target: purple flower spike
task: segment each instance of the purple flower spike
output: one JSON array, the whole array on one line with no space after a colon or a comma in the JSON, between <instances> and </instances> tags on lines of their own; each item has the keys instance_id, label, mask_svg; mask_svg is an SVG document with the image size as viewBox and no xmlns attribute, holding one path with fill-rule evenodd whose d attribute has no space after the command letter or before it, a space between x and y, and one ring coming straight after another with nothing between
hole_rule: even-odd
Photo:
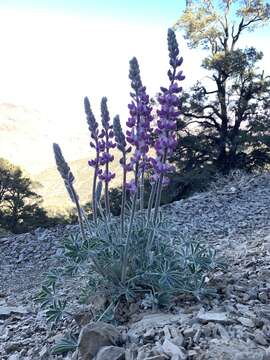
<instances>
[{"instance_id":1,"label":"purple flower spike","mask_svg":"<svg viewBox=\"0 0 270 360\"><path fill-rule=\"evenodd\" d=\"M130 164L126 168L129 170L133 168L138 172L145 169L149 161L148 154L149 149L152 144L152 134L153 130L151 124L153 118L151 113L153 108L150 105L149 97L146 92L146 87L143 86L140 76L140 71L137 59L133 58L130 62L130 69L129 76L131 80L131 86L134 91L131 95L133 101L128 105L130 116L126 124L130 130L126 130L126 141L134 147L134 155L131 159Z\"/></svg>"},{"instance_id":2,"label":"purple flower spike","mask_svg":"<svg viewBox=\"0 0 270 360\"><path fill-rule=\"evenodd\" d=\"M101 117L103 129L102 130L100 136L102 140L99 141L99 148L101 153L99 161L101 166L105 166L105 169L103 170L101 175L99 175L99 179L103 181L108 184L112 179L116 175L109 172L109 164L114 160L114 156L110 153L110 149L115 148L116 144L111 140L114 139L114 133L107 105L107 98L103 97L101 101ZM105 192L107 191L106 188L107 188L105 185Z\"/></svg>"},{"instance_id":3,"label":"purple flower spike","mask_svg":"<svg viewBox=\"0 0 270 360\"><path fill-rule=\"evenodd\" d=\"M101 143L100 141L101 135L99 132L98 124L91 109L90 103L88 98L86 96L84 99L84 105L88 126L90 133L91 139L94 141L90 141L90 147L95 149L96 154L95 155L95 159L90 160L88 161L88 165L94 168L93 186L92 191L92 199L93 213L93 217L96 224L97 218L97 212L96 189L96 183L99 171L99 159L101 148Z\"/></svg>"},{"instance_id":4,"label":"purple flower spike","mask_svg":"<svg viewBox=\"0 0 270 360\"><path fill-rule=\"evenodd\" d=\"M157 128L155 131L157 138L155 144L155 148L157 156L155 160L152 163L154 171L156 174L155 179L160 175L162 176L162 185L167 174L173 171L172 167L167 164L168 157L172 155L177 143L175 135L175 132L177 128L177 120L180 114L181 102L179 98L179 93L183 90L177 83L185 79L182 70L178 71L178 68L183 64L183 58L179 56L179 49L175 34L170 28L168 31L168 47L171 67L168 72L168 75L170 82L169 88L161 87L161 92L158 97L158 102L160 106L159 110L157 112L159 118L157 122Z\"/></svg>"},{"instance_id":5,"label":"purple flower spike","mask_svg":"<svg viewBox=\"0 0 270 360\"><path fill-rule=\"evenodd\" d=\"M134 90L136 94L142 86L142 82L141 81L139 65L136 57L133 57L130 62L129 79L130 77L131 82L131 86L133 90Z\"/></svg>"},{"instance_id":6,"label":"purple flower spike","mask_svg":"<svg viewBox=\"0 0 270 360\"><path fill-rule=\"evenodd\" d=\"M91 134L91 136L94 140L97 138L98 134L98 124L95 119L93 112L92 112L89 100L86 96L84 99L84 103L85 111L87 119L88 127Z\"/></svg>"}]
</instances>

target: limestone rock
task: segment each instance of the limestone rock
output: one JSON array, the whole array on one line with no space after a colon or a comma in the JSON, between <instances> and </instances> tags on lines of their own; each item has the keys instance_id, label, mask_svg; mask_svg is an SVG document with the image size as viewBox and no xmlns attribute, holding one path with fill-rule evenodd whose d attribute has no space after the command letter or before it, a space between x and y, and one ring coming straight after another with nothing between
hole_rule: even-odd
<instances>
[{"instance_id":1,"label":"limestone rock","mask_svg":"<svg viewBox=\"0 0 270 360\"><path fill-rule=\"evenodd\" d=\"M156 328L154 327L160 328L168 324L175 323L181 323L186 318L186 314L181 314L177 315L164 313L160 313L156 314L153 314L144 316L141 320L133 324L132 325L131 329L132 331L141 332L145 331L151 328Z\"/></svg>"},{"instance_id":2,"label":"limestone rock","mask_svg":"<svg viewBox=\"0 0 270 360\"><path fill-rule=\"evenodd\" d=\"M27 313L27 310L21 306L0 306L0 319L3 319L7 318L13 314L16 314L23 315Z\"/></svg>"},{"instance_id":3,"label":"limestone rock","mask_svg":"<svg viewBox=\"0 0 270 360\"><path fill-rule=\"evenodd\" d=\"M96 360L125 360L125 349L120 347L112 346L105 346L107 347L103 347L98 353L96 357Z\"/></svg>"},{"instance_id":4,"label":"limestone rock","mask_svg":"<svg viewBox=\"0 0 270 360\"><path fill-rule=\"evenodd\" d=\"M256 330L255 333L254 339L259 345L266 346L268 345L267 339L266 338L262 331L258 330Z\"/></svg>"},{"instance_id":5,"label":"limestone rock","mask_svg":"<svg viewBox=\"0 0 270 360\"><path fill-rule=\"evenodd\" d=\"M265 352L261 349L257 347L248 346L246 342L243 342L235 339L235 340L227 342L219 341L220 340L212 341L208 350L205 358L208 360L263 360Z\"/></svg>"},{"instance_id":6,"label":"limestone rock","mask_svg":"<svg viewBox=\"0 0 270 360\"><path fill-rule=\"evenodd\" d=\"M177 346L173 343L167 339L166 338L162 346L165 354L170 356L172 360L185 360L187 359L187 355Z\"/></svg>"},{"instance_id":7,"label":"limestone rock","mask_svg":"<svg viewBox=\"0 0 270 360\"><path fill-rule=\"evenodd\" d=\"M13 354L7 358L9 359L7 360L20 360L20 355L18 354Z\"/></svg>"},{"instance_id":8,"label":"limestone rock","mask_svg":"<svg viewBox=\"0 0 270 360\"><path fill-rule=\"evenodd\" d=\"M83 360L91 360L95 357L102 347L114 345L118 344L120 338L120 334L118 330L112 325L106 323L100 322L92 323L85 326L81 330L78 342L78 347Z\"/></svg>"},{"instance_id":9,"label":"limestone rock","mask_svg":"<svg viewBox=\"0 0 270 360\"><path fill-rule=\"evenodd\" d=\"M239 317L238 320L241 324L247 327L251 327L250 328L254 327L254 321L253 323L252 319L244 317Z\"/></svg>"},{"instance_id":10,"label":"limestone rock","mask_svg":"<svg viewBox=\"0 0 270 360\"><path fill-rule=\"evenodd\" d=\"M227 324L231 322L227 313L223 312L216 312L212 311L206 312L200 311L197 316L197 319L202 322L210 322L223 323Z\"/></svg>"}]
</instances>

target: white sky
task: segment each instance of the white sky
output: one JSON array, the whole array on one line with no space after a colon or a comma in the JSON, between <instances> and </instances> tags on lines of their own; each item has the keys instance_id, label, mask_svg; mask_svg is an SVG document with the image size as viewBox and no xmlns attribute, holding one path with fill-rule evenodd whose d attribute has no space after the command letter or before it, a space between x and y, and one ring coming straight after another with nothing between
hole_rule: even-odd
<instances>
[{"instance_id":1,"label":"white sky","mask_svg":"<svg viewBox=\"0 0 270 360\"><path fill-rule=\"evenodd\" d=\"M147 87L151 95L155 94L160 85L166 85L167 81L166 76L168 65L166 36L168 30L162 26L121 23L117 23L105 18L96 18L67 15L26 11L2 10L0 16L1 53L0 58L0 103L5 102L28 106L37 110L49 120L51 124L48 130L54 139L60 137L60 133L70 127L70 131L75 127L81 126L85 121L82 103L84 95L88 95L98 117L99 113L99 103L102 96L108 96L112 116L119 112L124 122L126 114L126 106L129 100L128 62L132 56L136 55L140 64L143 82ZM185 60L182 68L187 76L186 86L201 78L203 73L200 67L201 55L197 50L189 51L184 42L178 34L180 45ZM252 35L248 35L244 42L248 45L255 45L265 52L264 66L267 73L270 57L270 50L265 48L265 38Z\"/></svg>"}]
</instances>

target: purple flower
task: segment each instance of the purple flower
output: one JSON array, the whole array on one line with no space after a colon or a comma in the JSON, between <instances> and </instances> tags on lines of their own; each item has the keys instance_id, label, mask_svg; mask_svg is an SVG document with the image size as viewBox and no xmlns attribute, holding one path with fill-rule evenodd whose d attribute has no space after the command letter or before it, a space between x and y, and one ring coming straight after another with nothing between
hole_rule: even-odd
<instances>
[{"instance_id":1,"label":"purple flower","mask_svg":"<svg viewBox=\"0 0 270 360\"><path fill-rule=\"evenodd\" d=\"M104 171L106 172L101 172L99 175L99 179L105 182L105 183L109 183L114 177L115 179L115 173L113 173L109 171L108 172Z\"/></svg>"},{"instance_id":2,"label":"purple flower","mask_svg":"<svg viewBox=\"0 0 270 360\"><path fill-rule=\"evenodd\" d=\"M94 160L90 160L89 159L88 164L90 167L94 167L98 164L97 163L96 159L92 159Z\"/></svg>"},{"instance_id":3,"label":"purple flower","mask_svg":"<svg viewBox=\"0 0 270 360\"><path fill-rule=\"evenodd\" d=\"M115 148L116 144L112 140L114 136L113 126L111 125L111 121L107 105L107 98L103 97L101 101L101 119L103 128L100 134L101 139L99 143L99 148L101 153L100 155L99 162L100 166L105 166L105 169L99 175L99 179L105 181L105 183L108 183L114 178L115 174L109 171L109 164L114 160L114 156L110 153L110 149Z\"/></svg>"},{"instance_id":4,"label":"purple flower","mask_svg":"<svg viewBox=\"0 0 270 360\"><path fill-rule=\"evenodd\" d=\"M155 129L156 140L154 144L157 156L152 162L154 172L153 177L158 179L158 175L162 175L161 178L163 184L167 174L173 171L172 166L167 163L167 159L172 155L177 143L175 132L177 128L177 120L180 114L181 102L178 95L183 89L179 86L178 82L185 79L182 70L178 71L178 68L183 64L183 58L179 56L179 50L174 31L170 29L168 31L168 45L171 69L170 67L168 74L170 82L169 88L161 87L161 92L158 97L158 102L160 106L157 112L158 118L156 131Z\"/></svg>"},{"instance_id":5,"label":"purple flower","mask_svg":"<svg viewBox=\"0 0 270 360\"><path fill-rule=\"evenodd\" d=\"M134 91L131 95L133 101L128 105L130 116L126 124L126 126L131 129L126 131L126 141L130 143L135 148L134 155L131 159L128 169L138 169L135 171L143 171L146 167L146 165L149 161L148 155L149 149L152 143L152 134L153 130L151 124L153 118L151 113L153 108L150 105L149 97L146 93L146 88L142 84L140 76L140 71L137 59L133 58L130 62L130 69L129 76L131 80L131 86Z\"/></svg>"},{"instance_id":6,"label":"purple flower","mask_svg":"<svg viewBox=\"0 0 270 360\"><path fill-rule=\"evenodd\" d=\"M99 131L98 124L92 111L91 108L89 100L86 96L84 99L84 104L87 122L91 137L94 141L90 141L90 147L95 149L96 150L96 154L95 159L90 160L88 161L88 165L95 168L95 170L96 174L98 169L99 163L99 155L101 150L102 144L99 139L100 135Z\"/></svg>"},{"instance_id":7,"label":"purple flower","mask_svg":"<svg viewBox=\"0 0 270 360\"><path fill-rule=\"evenodd\" d=\"M117 148L123 153L127 152L126 151L126 145L127 147L126 139L121 126L120 119L119 115L116 115L113 122L113 127L115 135L115 139L117 144Z\"/></svg>"},{"instance_id":8,"label":"purple flower","mask_svg":"<svg viewBox=\"0 0 270 360\"><path fill-rule=\"evenodd\" d=\"M131 181L126 183L126 189L132 194L134 194L136 192L137 188L137 186L135 180L131 180Z\"/></svg>"},{"instance_id":9,"label":"purple flower","mask_svg":"<svg viewBox=\"0 0 270 360\"><path fill-rule=\"evenodd\" d=\"M107 152L104 152L100 157L100 165L104 165L109 163L113 161L114 160L114 156L111 154Z\"/></svg>"},{"instance_id":10,"label":"purple flower","mask_svg":"<svg viewBox=\"0 0 270 360\"><path fill-rule=\"evenodd\" d=\"M84 99L84 105L88 126L90 133L90 135L93 141L90 141L90 147L95 149L95 158L88 161L89 166L94 168L93 184L92 191L92 205L94 222L96 223L97 219L97 208L96 189L96 185L98 176L100 172L99 166L99 162L100 152L103 146L102 139L101 141L102 135L99 131L98 124L91 109L89 100L86 96Z\"/></svg>"}]
</instances>

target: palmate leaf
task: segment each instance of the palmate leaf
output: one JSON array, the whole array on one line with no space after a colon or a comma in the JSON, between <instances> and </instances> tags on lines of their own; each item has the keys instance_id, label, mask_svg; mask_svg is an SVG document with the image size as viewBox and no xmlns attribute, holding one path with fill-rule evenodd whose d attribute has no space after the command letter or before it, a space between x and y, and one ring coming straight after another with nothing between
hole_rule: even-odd
<instances>
[{"instance_id":1,"label":"palmate leaf","mask_svg":"<svg viewBox=\"0 0 270 360\"><path fill-rule=\"evenodd\" d=\"M50 286L42 285L41 289L34 299L35 301L41 303L41 307L43 308L51 302L52 302L55 296L55 283L54 283Z\"/></svg>"},{"instance_id":2,"label":"palmate leaf","mask_svg":"<svg viewBox=\"0 0 270 360\"><path fill-rule=\"evenodd\" d=\"M92 289L88 286L83 288L82 288L80 292L79 299L79 303L82 304L87 304L87 301L88 303L90 297L91 297L92 294L93 296L93 289Z\"/></svg>"},{"instance_id":3,"label":"palmate leaf","mask_svg":"<svg viewBox=\"0 0 270 360\"><path fill-rule=\"evenodd\" d=\"M55 323L59 321L63 316L65 314L65 310L67 302L66 300L54 299L53 303L52 303L46 311L47 321L49 322L51 321Z\"/></svg>"},{"instance_id":4,"label":"palmate leaf","mask_svg":"<svg viewBox=\"0 0 270 360\"><path fill-rule=\"evenodd\" d=\"M50 271L45 273L44 275L46 276L45 282L44 282L46 286L51 287L49 286L53 286L58 282L56 281L60 281L62 277L62 270L60 269L54 269Z\"/></svg>"},{"instance_id":5,"label":"palmate leaf","mask_svg":"<svg viewBox=\"0 0 270 360\"><path fill-rule=\"evenodd\" d=\"M77 241L79 240L75 237L71 235L71 236L65 239L64 244L64 252L65 256L71 258L77 262L81 261L82 260L81 247L81 241Z\"/></svg>"},{"instance_id":6,"label":"palmate leaf","mask_svg":"<svg viewBox=\"0 0 270 360\"><path fill-rule=\"evenodd\" d=\"M69 336L71 337L60 339L52 348L52 354L61 354L69 352L74 352L77 348L78 345L77 340L74 336Z\"/></svg>"},{"instance_id":7,"label":"palmate leaf","mask_svg":"<svg viewBox=\"0 0 270 360\"><path fill-rule=\"evenodd\" d=\"M159 279L159 284L162 289L169 288L173 288L175 285L177 273L171 272L166 272L162 273Z\"/></svg>"},{"instance_id":8,"label":"palmate leaf","mask_svg":"<svg viewBox=\"0 0 270 360\"><path fill-rule=\"evenodd\" d=\"M73 262L69 262L65 265L64 270L64 275L68 275L72 276L77 275L81 268L81 265L75 262L71 263Z\"/></svg>"}]
</instances>

